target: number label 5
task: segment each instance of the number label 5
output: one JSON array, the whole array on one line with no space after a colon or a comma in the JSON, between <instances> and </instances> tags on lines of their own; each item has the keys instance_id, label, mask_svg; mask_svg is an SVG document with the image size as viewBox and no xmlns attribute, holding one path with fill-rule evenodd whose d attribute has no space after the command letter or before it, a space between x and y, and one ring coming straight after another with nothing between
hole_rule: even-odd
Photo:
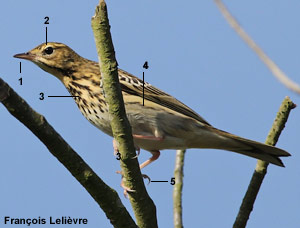
<instances>
[{"instance_id":1,"label":"number label 5","mask_svg":"<svg viewBox=\"0 0 300 228\"><path fill-rule=\"evenodd\" d=\"M175 185L175 177L172 177L170 183L171 185Z\"/></svg>"}]
</instances>

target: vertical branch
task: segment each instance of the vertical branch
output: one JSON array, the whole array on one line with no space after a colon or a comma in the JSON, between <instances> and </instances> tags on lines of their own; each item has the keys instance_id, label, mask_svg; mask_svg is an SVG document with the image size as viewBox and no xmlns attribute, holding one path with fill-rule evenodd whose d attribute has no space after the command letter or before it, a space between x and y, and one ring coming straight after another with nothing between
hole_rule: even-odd
<instances>
[{"instance_id":1,"label":"vertical branch","mask_svg":"<svg viewBox=\"0 0 300 228\"><path fill-rule=\"evenodd\" d=\"M175 183L173 193L173 205L174 227L177 228L181 228L183 227L182 214L182 199L183 179L183 170L184 162L185 150L177 150L176 155L175 168L174 173Z\"/></svg>"},{"instance_id":2,"label":"vertical branch","mask_svg":"<svg viewBox=\"0 0 300 228\"><path fill-rule=\"evenodd\" d=\"M234 224L232 228L241 228L246 227L247 222L249 218L250 214L253 209L254 203L265 176L267 172L268 163L264 161L258 160L256 168L254 172L246 193L244 197ZM272 127L270 130L265 143L269 145L275 146L281 133L284 128L288 118L291 109L295 108L296 106L287 96L282 103L275 119Z\"/></svg>"},{"instance_id":3,"label":"vertical branch","mask_svg":"<svg viewBox=\"0 0 300 228\"><path fill-rule=\"evenodd\" d=\"M138 225L141 228L147 227L152 228L157 227L156 210L155 205L147 193L144 184L136 157L132 134L131 127L127 118L126 114L118 77L118 71L116 58L110 32L110 27L108 17L106 4L104 0L100 0L99 5L96 7L95 14L92 18L92 25L99 58L99 62L105 98L109 108L109 113L111 121L111 126L114 137L118 143L121 156L121 162L122 174L124 178L126 186L135 191L129 193L129 198L133 208Z\"/></svg>"}]
</instances>

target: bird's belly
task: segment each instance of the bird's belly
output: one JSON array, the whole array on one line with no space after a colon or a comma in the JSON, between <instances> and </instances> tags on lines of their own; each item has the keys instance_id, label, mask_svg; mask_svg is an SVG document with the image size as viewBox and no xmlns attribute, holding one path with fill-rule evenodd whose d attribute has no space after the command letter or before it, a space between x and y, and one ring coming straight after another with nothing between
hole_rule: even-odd
<instances>
[{"instance_id":1,"label":"bird's belly","mask_svg":"<svg viewBox=\"0 0 300 228\"><path fill-rule=\"evenodd\" d=\"M128 119L132 128L132 132L133 136L139 136L134 138L135 145L143 149L150 151L154 150L175 149L184 149L189 148L190 140L195 137L195 133L201 128L201 123L189 118L164 110L153 107L144 106L138 103L133 103L127 102L125 106ZM97 101L91 98L87 106L85 101L84 103L84 99L77 100L77 104L81 112L86 118L90 122L99 129L108 135L113 136L110 121L108 109L107 105L98 106L100 105L95 105Z\"/></svg>"},{"instance_id":2,"label":"bird's belly","mask_svg":"<svg viewBox=\"0 0 300 228\"><path fill-rule=\"evenodd\" d=\"M135 103L126 104L126 108L127 116L132 128L132 132L134 136L135 145L139 146L141 148L149 151L153 150L174 149L184 149L188 148L189 142L191 139L195 137L195 132L201 128L201 123L189 118L184 117L178 114L169 112L170 111L145 106Z\"/></svg>"},{"instance_id":3,"label":"bird's belly","mask_svg":"<svg viewBox=\"0 0 300 228\"><path fill-rule=\"evenodd\" d=\"M108 110L107 106L103 104L99 104L99 100L98 101L96 98L100 99L99 98L99 95L97 96L94 93L94 97L92 98L86 95L84 96L89 98L87 99L83 99L85 98L78 99L74 98L76 103L77 104L79 109L85 118L91 123L99 129L105 133L111 136L113 136L111 128Z\"/></svg>"},{"instance_id":4,"label":"bird's belly","mask_svg":"<svg viewBox=\"0 0 300 228\"><path fill-rule=\"evenodd\" d=\"M113 136L110 123L109 118L108 112L100 113L96 114L92 113L92 114L84 112L82 112L82 113L86 119L96 127L105 133L111 136Z\"/></svg>"},{"instance_id":5,"label":"bird's belly","mask_svg":"<svg viewBox=\"0 0 300 228\"><path fill-rule=\"evenodd\" d=\"M99 118L98 118L94 116L85 116L87 120L95 126L106 134L112 136L113 138L113 135L111 127L108 116L101 116L100 114Z\"/></svg>"}]
</instances>

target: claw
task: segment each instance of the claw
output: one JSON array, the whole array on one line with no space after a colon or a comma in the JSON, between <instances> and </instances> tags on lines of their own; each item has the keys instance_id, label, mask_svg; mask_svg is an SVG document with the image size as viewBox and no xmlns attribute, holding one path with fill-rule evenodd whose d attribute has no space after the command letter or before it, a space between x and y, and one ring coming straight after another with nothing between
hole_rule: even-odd
<instances>
[{"instance_id":1,"label":"claw","mask_svg":"<svg viewBox=\"0 0 300 228\"><path fill-rule=\"evenodd\" d=\"M133 159L137 158L140 154L140 148L137 146L135 146L137 152L136 156L133 157L132 159Z\"/></svg>"},{"instance_id":2,"label":"claw","mask_svg":"<svg viewBox=\"0 0 300 228\"><path fill-rule=\"evenodd\" d=\"M148 183L147 184L149 185L151 181L151 179L148 175L144 174L142 174L142 176L143 178L148 180Z\"/></svg>"}]
</instances>

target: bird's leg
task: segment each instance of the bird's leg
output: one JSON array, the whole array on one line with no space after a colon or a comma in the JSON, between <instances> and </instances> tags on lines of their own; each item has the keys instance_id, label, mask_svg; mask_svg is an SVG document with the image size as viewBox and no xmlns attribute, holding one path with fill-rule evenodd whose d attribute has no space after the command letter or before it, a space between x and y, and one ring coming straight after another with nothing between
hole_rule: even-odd
<instances>
[{"instance_id":1,"label":"bird's leg","mask_svg":"<svg viewBox=\"0 0 300 228\"><path fill-rule=\"evenodd\" d=\"M140 169L144 168L145 167L154 161L158 159L160 155L160 151L156 150L151 151L150 152L152 155L152 157L147 160L140 165ZM133 137L137 139L144 139L149 140L160 141L164 139L161 137L150 136L136 135L134 133Z\"/></svg>"},{"instance_id":2,"label":"bird's leg","mask_svg":"<svg viewBox=\"0 0 300 228\"><path fill-rule=\"evenodd\" d=\"M137 139L145 139L159 141L163 140L163 138L162 137L150 136L146 136L133 134L133 137Z\"/></svg>"},{"instance_id":3,"label":"bird's leg","mask_svg":"<svg viewBox=\"0 0 300 228\"><path fill-rule=\"evenodd\" d=\"M138 139L145 139L159 141L164 139L160 137L150 136L146 136L133 134L133 138ZM139 147L135 145L135 146L137 153L137 155L133 158L137 158L140 154L140 147Z\"/></svg>"},{"instance_id":4,"label":"bird's leg","mask_svg":"<svg viewBox=\"0 0 300 228\"><path fill-rule=\"evenodd\" d=\"M140 169L144 168L145 167L154 161L158 159L160 155L160 151L156 150L158 151L150 151L150 152L152 155L152 157L151 157L140 165Z\"/></svg>"},{"instance_id":5,"label":"bird's leg","mask_svg":"<svg viewBox=\"0 0 300 228\"><path fill-rule=\"evenodd\" d=\"M128 192L135 192L135 190L133 190L125 186L124 182L124 178L122 174L121 184L120 185L123 189L123 193L125 198L128 198Z\"/></svg>"},{"instance_id":6,"label":"bird's leg","mask_svg":"<svg viewBox=\"0 0 300 228\"><path fill-rule=\"evenodd\" d=\"M140 165L140 169L144 168L145 167L154 161L158 159L160 155L160 151L156 150L151 151L150 152L152 155L152 157L147 160ZM153 141L162 141L163 139L162 137L150 136L146 136L133 134L133 137L136 139L155 140ZM149 180L151 179L147 176L147 177Z\"/></svg>"},{"instance_id":7,"label":"bird's leg","mask_svg":"<svg viewBox=\"0 0 300 228\"><path fill-rule=\"evenodd\" d=\"M124 181L124 177L122 171L117 171L115 172L122 175L121 183L120 185L123 189L123 193L126 199L127 197L128 199L128 192L134 192L136 191L125 186ZM145 179L148 179L149 182L147 183L149 184L151 180L150 179L147 175L143 174L142 173L142 177Z\"/></svg>"},{"instance_id":8,"label":"bird's leg","mask_svg":"<svg viewBox=\"0 0 300 228\"><path fill-rule=\"evenodd\" d=\"M128 192L135 192L135 190L133 190L125 186L123 179L124 179L122 172L123 171L117 171L115 172L122 175L122 177L121 184L120 184L124 191L123 192L124 195L127 199L128 197ZM118 147L119 147L118 143L114 138L113 140L114 156L118 156L119 157L118 155L119 151ZM133 159L138 157L140 154L140 149L139 147L135 145L135 150L136 148L137 153L135 157L133 157ZM142 173L143 178L147 178L149 181L150 184L150 179L147 175L143 175Z\"/></svg>"},{"instance_id":9,"label":"bird's leg","mask_svg":"<svg viewBox=\"0 0 300 228\"><path fill-rule=\"evenodd\" d=\"M114 156L118 156L117 155L119 152L118 146L118 142L113 138L113 144L114 152Z\"/></svg>"},{"instance_id":10,"label":"bird's leg","mask_svg":"<svg viewBox=\"0 0 300 228\"><path fill-rule=\"evenodd\" d=\"M123 189L123 193L125 198L128 198L128 192L135 192L135 190L133 190L125 186L124 181L124 177L122 171L116 171L116 173L121 174L121 183L120 185Z\"/></svg>"}]
</instances>

